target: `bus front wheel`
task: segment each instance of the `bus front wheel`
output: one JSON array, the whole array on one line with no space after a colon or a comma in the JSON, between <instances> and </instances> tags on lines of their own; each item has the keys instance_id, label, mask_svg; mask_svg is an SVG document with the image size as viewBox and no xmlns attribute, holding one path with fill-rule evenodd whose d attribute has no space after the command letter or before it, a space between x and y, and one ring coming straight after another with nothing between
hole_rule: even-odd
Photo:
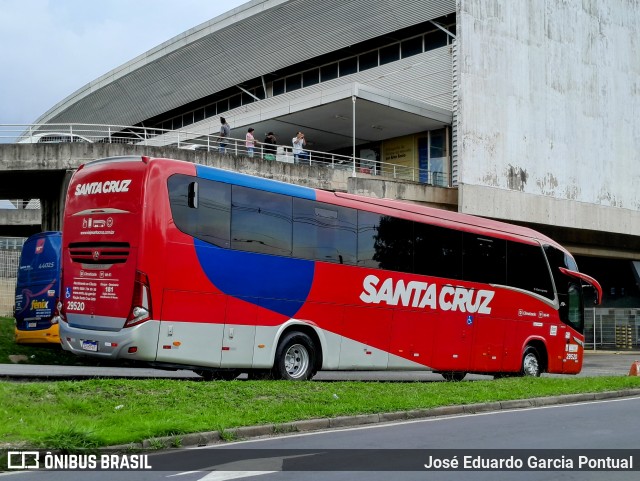
<instances>
[{"instance_id":1,"label":"bus front wheel","mask_svg":"<svg viewBox=\"0 0 640 481\"><path fill-rule=\"evenodd\" d=\"M537 351L534 347L529 346L525 349L522 360L521 373L524 376L539 377L541 374L541 366L540 359L539 355Z\"/></svg>"},{"instance_id":2,"label":"bus front wheel","mask_svg":"<svg viewBox=\"0 0 640 481\"><path fill-rule=\"evenodd\" d=\"M308 380L312 378L315 373L316 352L316 348L311 338L305 333L293 331L287 334L282 338L276 351L273 375L274 379L295 380Z\"/></svg>"}]
</instances>

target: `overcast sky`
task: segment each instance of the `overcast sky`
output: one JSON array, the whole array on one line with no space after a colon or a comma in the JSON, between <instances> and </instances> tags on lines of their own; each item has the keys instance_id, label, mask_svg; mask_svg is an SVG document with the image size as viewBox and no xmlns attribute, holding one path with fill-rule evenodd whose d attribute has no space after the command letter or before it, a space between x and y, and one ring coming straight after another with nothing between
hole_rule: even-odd
<instances>
[{"instance_id":1,"label":"overcast sky","mask_svg":"<svg viewBox=\"0 0 640 481\"><path fill-rule=\"evenodd\" d=\"M0 77L0 124L30 124L57 103L91 81L176 35L247 2L248 0L7 0L0 0L0 43L2 50Z\"/></svg>"}]
</instances>

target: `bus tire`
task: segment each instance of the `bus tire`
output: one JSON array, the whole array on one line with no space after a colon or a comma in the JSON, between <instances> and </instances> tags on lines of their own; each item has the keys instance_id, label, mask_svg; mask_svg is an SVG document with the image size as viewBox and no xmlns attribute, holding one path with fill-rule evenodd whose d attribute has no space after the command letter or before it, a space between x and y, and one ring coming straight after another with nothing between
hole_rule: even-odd
<instances>
[{"instance_id":1,"label":"bus tire","mask_svg":"<svg viewBox=\"0 0 640 481\"><path fill-rule=\"evenodd\" d=\"M315 373L316 353L316 348L313 341L307 334L297 331L293 331L286 334L280 341L276 350L274 366L272 371L274 379L291 380L308 380L312 378Z\"/></svg>"},{"instance_id":2,"label":"bus tire","mask_svg":"<svg viewBox=\"0 0 640 481\"><path fill-rule=\"evenodd\" d=\"M542 371L541 364L541 360L539 355L536 349L532 346L528 346L524 351L522 359L521 372L521 376L539 377Z\"/></svg>"},{"instance_id":3,"label":"bus tire","mask_svg":"<svg viewBox=\"0 0 640 481\"><path fill-rule=\"evenodd\" d=\"M241 373L236 370L226 370L222 371L208 370L198 370L193 371L200 376L206 381L212 381L217 380L230 381L236 379Z\"/></svg>"},{"instance_id":4,"label":"bus tire","mask_svg":"<svg viewBox=\"0 0 640 481\"><path fill-rule=\"evenodd\" d=\"M466 374L466 372L453 371L446 371L440 373L446 381L453 382L457 382L461 381L465 378Z\"/></svg>"}]
</instances>

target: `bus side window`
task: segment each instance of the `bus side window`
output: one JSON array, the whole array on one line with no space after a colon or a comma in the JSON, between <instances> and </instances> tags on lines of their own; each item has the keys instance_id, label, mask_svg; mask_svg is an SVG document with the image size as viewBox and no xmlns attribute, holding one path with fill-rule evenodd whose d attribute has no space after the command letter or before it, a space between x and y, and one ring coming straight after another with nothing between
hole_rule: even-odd
<instances>
[{"instance_id":1,"label":"bus side window","mask_svg":"<svg viewBox=\"0 0 640 481\"><path fill-rule=\"evenodd\" d=\"M350 208L321 203L313 200L293 198L293 256L304 259L318 260L352 265L356 264L357 240L357 211Z\"/></svg>"},{"instance_id":2,"label":"bus side window","mask_svg":"<svg viewBox=\"0 0 640 481\"><path fill-rule=\"evenodd\" d=\"M289 196L236 185L232 185L231 237L231 248L239 250L260 253L287 256L292 256L292 242L293 198Z\"/></svg>"},{"instance_id":3,"label":"bus side window","mask_svg":"<svg viewBox=\"0 0 640 481\"><path fill-rule=\"evenodd\" d=\"M230 244L230 226L231 190L230 185L214 181L203 179L196 181L191 177L179 174L174 174L168 178L169 201L173 219L178 229L187 234L214 245L227 248Z\"/></svg>"},{"instance_id":4,"label":"bus side window","mask_svg":"<svg viewBox=\"0 0 640 481\"><path fill-rule=\"evenodd\" d=\"M580 332L582 332L584 321L583 299L581 286L571 280L565 279L564 281L560 281L558 290L559 308L559 316L562 321L570 325Z\"/></svg>"},{"instance_id":5,"label":"bus side window","mask_svg":"<svg viewBox=\"0 0 640 481\"><path fill-rule=\"evenodd\" d=\"M414 226L415 232L415 249L414 253L415 273L425 275L455 279L462 279L462 232L454 230L415 222Z\"/></svg>"},{"instance_id":6,"label":"bus side window","mask_svg":"<svg viewBox=\"0 0 640 481\"><path fill-rule=\"evenodd\" d=\"M507 285L518 288L530 291L543 296L551 300L555 299L555 296L548 267L542 249L539 245L532 245L509 241L507 243Z\"/></svg>"},{"instance_id":7,"label":"bus side window","mask_svg":"<svg viewBox=\"0 0 640 481\"><path fill-rule=\"evenodd\" d=\"M358 254L357 265L410 273L413 273L413 266L414 238L412 221L375 213L358 211Z\"/></svg>"},{"instance_id":8,"label":"bus side window","mask_svg":"<svg viewBox=\"0 0 640 481\"><path fill-rule=\"evenodd\" d=\"M582 290L581 285L571 282L569 285L567 292L566 321L580 332L582 332L584 322L583 313L584 312Z\"/></svg>"},{"instance_id":9,"label":"bus side window","mask_svg":"<svg viewBox=\"0 0 640 481\"><path fill-rule=\"evenodd\" d=\"M481 236L465 232L463 235L463 279L468 281L485 283L502 284L506 284L506 241L500 239L487 236Z\"/></svg>"}]
</instances>

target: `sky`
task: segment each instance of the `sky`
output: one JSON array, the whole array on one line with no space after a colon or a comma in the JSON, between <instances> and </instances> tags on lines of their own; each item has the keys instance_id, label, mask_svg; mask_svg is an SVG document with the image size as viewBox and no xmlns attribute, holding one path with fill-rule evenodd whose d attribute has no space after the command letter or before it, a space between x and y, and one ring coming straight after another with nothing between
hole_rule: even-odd
<instances>
[{"instance_id":1,"label":"sky","mask_svg":"<svg viewBox=\"0 0 640 481\"><path fill-rule=\"evenodd\" d=\"M0 124L30 124L61 100L95 79L165 41L185 31L247 2L247 0L10 0L0 0L0 50L2 54L0 73Z\"/></svg>"}]
</instances>

